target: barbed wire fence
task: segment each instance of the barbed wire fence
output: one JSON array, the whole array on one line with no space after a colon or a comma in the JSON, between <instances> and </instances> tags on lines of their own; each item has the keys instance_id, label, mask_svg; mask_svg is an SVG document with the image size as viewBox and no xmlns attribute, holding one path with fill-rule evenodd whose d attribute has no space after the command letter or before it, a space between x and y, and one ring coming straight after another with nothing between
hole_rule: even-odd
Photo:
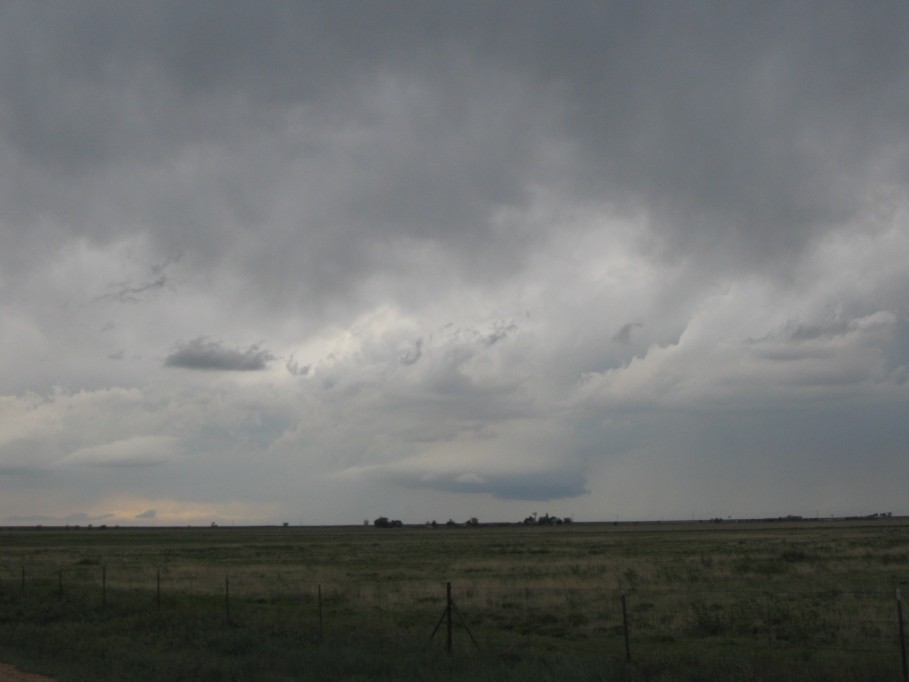
<instances>
[{"instance_id":1,"label":"barbed wire fence","mask_svg":"<svg viewBox=\"0 0 909 682\"><path fill-rule=\"evenodd\" d=\"M162 614L182 608L197 608L230 627L292 632L313 645L365 632L385 643L409 641L439 647L436 635L445 625L444 651L450 655L466 655L482 650L516 654L535 652L547 655L579 654L617 661L742 661L803 664L819 658L843 657L860 666L862 661L891 669L896 677L909 681L901 592L833 589L811 591L727 591L716 589L599 589L586 585L517 585L514 581L470 582L383 580L328 584L307 582L299 571L233 569L229 567L163 566L139 570L92 561L62 567L5 565L0 573L0 592L31 605L63 600L78 601L88 617L112 608L142 610Z\"/></svg>"}]
</instances>

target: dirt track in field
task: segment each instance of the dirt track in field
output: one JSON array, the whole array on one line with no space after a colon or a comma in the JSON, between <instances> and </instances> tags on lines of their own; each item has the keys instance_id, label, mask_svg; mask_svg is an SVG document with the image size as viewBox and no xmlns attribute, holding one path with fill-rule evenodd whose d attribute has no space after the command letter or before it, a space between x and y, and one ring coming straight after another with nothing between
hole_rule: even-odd
<instances>
[{"instance_id":1,"label":"dirt track in field","mask_svg":"<svg viewBox=\"0 0 909 682\"><path fill-rule=\"evenodd\" d=\"M52 678L34 674L22 672L13 666L4 664L0 664L0 682L53 682Z\"/></svg>"}]
</instances>

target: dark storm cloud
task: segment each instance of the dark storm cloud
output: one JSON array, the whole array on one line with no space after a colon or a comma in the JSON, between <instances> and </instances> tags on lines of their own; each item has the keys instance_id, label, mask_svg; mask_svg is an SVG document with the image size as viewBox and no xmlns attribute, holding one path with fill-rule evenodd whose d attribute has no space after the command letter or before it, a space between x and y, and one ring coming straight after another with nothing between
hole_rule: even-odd
<instances>
[{"instance_id":1,"label":"dark storm cloud","mask_svg":"<svg viewBox=\"0 0 909 682\"><path fill-rule=\"evenodd\" d=\"M588 493L585 472L570 465L566 465L565 471L531 472L516 472L505 475L492 475L486 474L479 476L460 474L456 475L437 475L430 478L402 476L399 478L389 477L401 485L457 493L484 493L503 500L534 500L543 501L578 497Z\"/></svg>"},{"instance_id":2,"label":"dark storm cloud","mask_svg":"<svg viewBox=\"0 0 909 682\"><path fill-rule=\"evenodd\" d=\"M311 474L353 471L337 481L373 484L372 471L417 500L416 488L503 500L571 498L602 514L612 505L649 515L650 471L682 472L713 444L711 463L728 457L728 470L776 457L757 498L799 465L809 483L829 451L817 428L833 424L845 434L876 434L875 452L897 452L905 437L896 420L873 421L861 406L893 404L892 415L905 414L909 337L905 306L909 156L909 3L826 0L703 3L645 2L275 2L60 1L0 3L0 384L0 473L30 483L27 466L50 471L46 485L76 483L93 465L134 493L123 519L156 507L162 520L177 508L158 496L177 480L193 496L274 501L273 484L286 484L285 507L345 515L353 496ZM878 464L881 478L900 481L904 469L861 449L860 440L837 437L851 482ZM666 500L711 496L718 488L707 466L690 487L667 474ZM249 373L242 382L199 381L191 372L161 371L165 367ZM60 491L56 515L101 504L89 485L80 501ZM723 415L758 409L765 416L727 433ZM792 439L773 436L780 406L793 413ZM712 415L702 423L666 420L672 412ZM46 498L19 487L10 490L24 506ZM267 339L268 350L209 339ZM642 472L638 486L608 468L626 458L624 473ZM226 486L218 493L208 474L216 460ZM148 473L140 482L129 466L166 462ZM237 476L254 459L257 477ZM265 372L279 357L287 372Z\"/></svg>"},{"instance_id":3,"label":"dark storm cloud","mask_svg":"<svg viewBox=\"0 0 909 682\"><path fill-rule=\"evenodd\" d=\"M219 342L210 341L203 337L199 337L179 345L165 360L165 366L180 368L202 370L237 371L260 371L266 369L269 362L276 358L272 353L256 345L251 346L244 350L226 347Z\"/></svg>"},{"instance_id":4,"label":"dark storm cloud","mask_svg":"<svg viewBox=\"0 0 909 682\"><path fill-rule=\"evenodd\" d=\"M501 499L524 500L537 500L542 501L578 497L589 492L586 486L586 476L582 470L569 472L544 475L523 474L514 474L506 476L492 477L487 482L475 483L452 480L433 483L438 489L459 492L485 493Z\"/></svg>"},{"instance_id":5,"label":"dark storm cloud","mask_svg":"<svg viewBox=\"0 0 909 682\"><path fill-rule=\"evenodd\" d=\"M470 6L448 3L155 3L113 3L12 4L4 8L2 62L4 139L19 169L4 183L17 198L3 210L13 219L41 210L97 238L109 238L113 225L83 198L104 189L126 210L156 200L145 228L164 251L190 251L195 262L215 262L228 256L278 298L306 290L312 300L341 294L398 253L395 245L402 239L442 243L470 277L493 280L515 269L539 235L493 229L493 216L504 207L526 205L530 185L547 183L580 201L607 201L649 214L669 257L696 257L716 268L789 261L817 234L856 214L872 181L906 182L909 165L893 143L906 138L909 101L909 47L902 34L909 7L892 3L865 5L844 2L683 4L521 2ZM152 172L190 150L203 163L191 186ZM303 187L299 205L276 221L270 212L279 188ZM257 240L250 231L270 221L271 240ZM111 175L125 166L134 170L135 186ZM242 256L226 252L230 243L248 248ZM295 269L299 290L281 276ZM553 142L571 161L548 154Z\"/></svg>"},{"instance_id":6,"label":"dark storm cloud","mask_svg":"<svg viewBox=\"0 0 909 682\"><path fill-rule=\"evenodd\" d=\"M592 186L618 197L640 197L676 247L708 255L715 250L742 260L765 263L768 257L789 255L827 225L851 218L864 200L870 183L884 176L898 182L907 180L907 160L892 157L889 146L909 133L904 112L909 100L909 75L899 66L909 55L900 27L909 16L906 6L811 3L729 3L725 5L661 3L611 5L591 21L573 20L541 35L547 45L539 53L553 59L548 68L538 59L534 67L564 84L573 103L570 118L586 151Z\"/></svg>"}]
</instances>

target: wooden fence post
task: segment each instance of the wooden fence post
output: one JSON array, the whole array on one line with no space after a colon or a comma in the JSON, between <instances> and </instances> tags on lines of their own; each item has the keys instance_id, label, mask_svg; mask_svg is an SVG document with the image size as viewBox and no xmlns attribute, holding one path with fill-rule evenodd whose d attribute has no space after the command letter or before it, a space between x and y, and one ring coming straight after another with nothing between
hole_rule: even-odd
<instances>
[{"instance_id":1,"label":"wooden fence post","mask_svg":"<svg viewBox=\"0 0 909 682\"><path fill-rule=\"evenodd\" d=\"M225 600L226 620L228 625L232 624L231 623L230 608L230 599L229 580L229 576L225 576Z\"/></svg>"},{"instance_id":2,"label":"wooden fence post","mask_svg":"<svg viewBox=\"0 0 909 682\"><path fill-rule=\"evenodd\" d=\"M317 595L318 617L318 636L319 642L323 641L324 634L323 619L323 612L322 595L321 584L317 584Z\"/></svg>"},{"instance_id":3,"label":"wooden fence post","mask_svg":"<svg viewBox=\"0 0 909 682\"><path fill-rule=\"evenodd\" d=\"M622 593L621 597L622 611L625 654L625 659L627 663L631 663L630 642L626 595Z\"/></svg>"},{"instance_id":4,"label":"wooden fence post","mask_svg":"<svg viewBox=\"0 0 909 682\"><path fill-rule=\"evenodd\" d=\"M450 654L452 653L452 609L451 584L449 581L446 586L446 606L429 639L431 643L443 622L446 622L447 626L446 651Z\"/></svg>"},{"instance_id":5,"label":"wooden fence post","mask_svg":"<svg viewBox=\"0 0 909 682\"><path fill-rule=\"evenodd\" d=\"M449 655L453 650L452 612L452 603L451 582L447 582L446 593L446 606L447 632L446 649Z\"/></svg>"},{"instance_id":6,"label":"wooden fence post","mask_svg":"<svg viewBox=\"0 0 909 682\"><path fill-rule=\"evenodd\" d=\"M530 651L532 625L533 623L530 611L530 588L524 588L523 592L524 600L524 622L525 644L526 648Z\"/></svg>"},{"instance_id":7,"label":"wooden fence post","mask_svg":"<svg viewBox=\"0 0 909 682\"><path fill-rule=\"evenodd\" d=\"M899 636L899 643L901 656L902 674L903 681L909 680L909 668L907 668L907 658L904 631L904 625L902 609L902 602L899 588L896 593L897 609Z\"/></svg>"}]
</instances>

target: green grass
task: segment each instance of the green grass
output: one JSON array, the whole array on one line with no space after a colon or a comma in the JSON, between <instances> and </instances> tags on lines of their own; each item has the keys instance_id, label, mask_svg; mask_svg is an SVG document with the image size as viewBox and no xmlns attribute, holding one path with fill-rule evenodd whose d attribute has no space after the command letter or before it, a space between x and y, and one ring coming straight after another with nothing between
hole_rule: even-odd
<instances>
[{"instance_id":1,"label":"green grass","mask_svg":"<svg viewBox=\"0 0 909 682\"><path fill-rule=\"evenodd\" d=\"M119 680L470 679L647 680L901 680L894 591L906 580L909 527L901 518L871 522L817 522L754 524L576 524L558 527L403 528L9 529L0 531L4 549L0 564L0 659L67 680ZM479 648L456 617L453 656L446 655L444 623L431 642L429 637L445 609L445 582L452 581L457 611ZM621 596L625 595L632 662L626 663Z\"/></svg>"}]
</instances>

